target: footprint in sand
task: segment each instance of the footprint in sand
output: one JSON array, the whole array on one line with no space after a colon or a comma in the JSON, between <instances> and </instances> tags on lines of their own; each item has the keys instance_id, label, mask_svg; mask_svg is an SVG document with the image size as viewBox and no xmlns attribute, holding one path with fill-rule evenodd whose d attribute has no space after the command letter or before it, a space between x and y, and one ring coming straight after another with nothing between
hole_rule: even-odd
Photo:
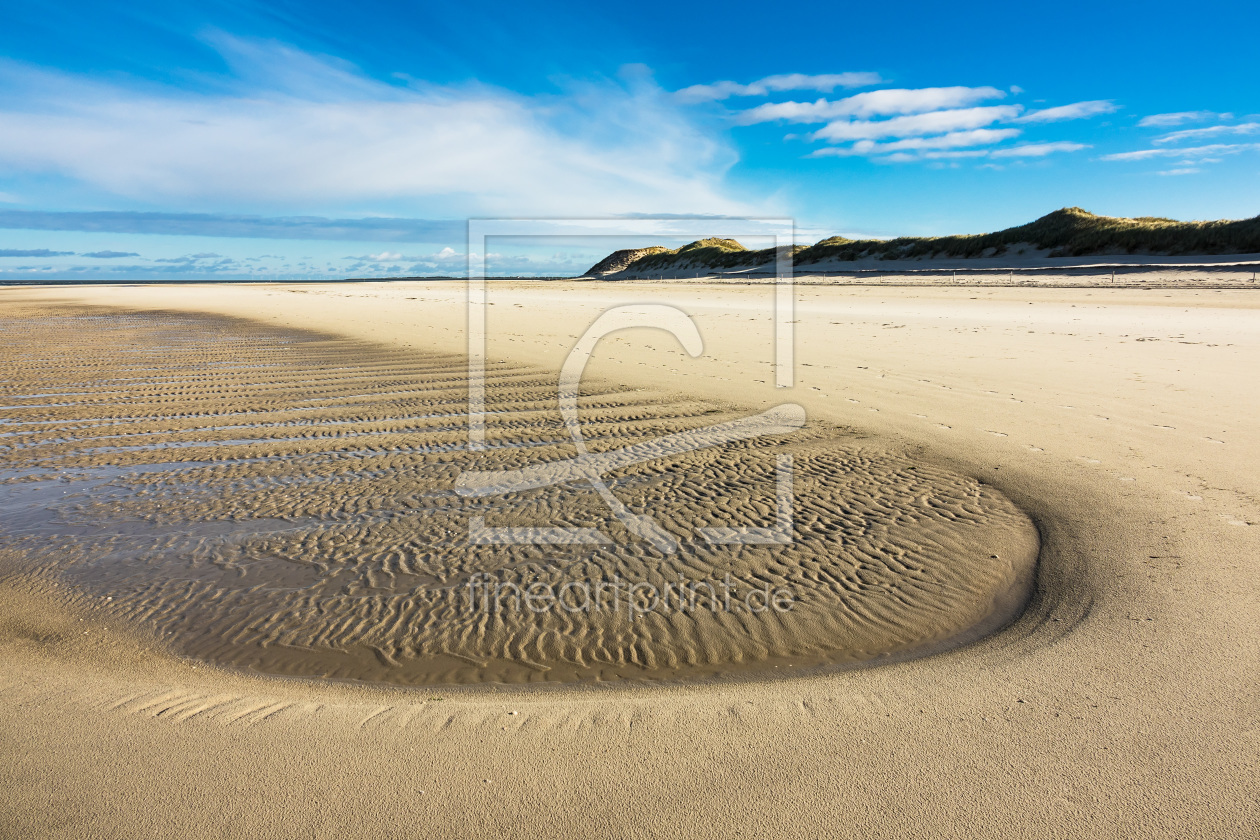
<instances>
[{"instance_id":1,"label":"footprint in sand","mask_svg":"<svg viewBox=\"0 0 1260 840\"><path fill-rule=\"evenodd\" d=\"M1100 460L1092 458L1085 456L1077 456L1078 459L1086 462L1092 464L1099 464L1102 462Z\"/></svg>"},{"instance_id":2,"label":"footprint in sand","mask_svg":"<svg viewBox=\"0 0 1260 840\"><path fill-rule=\"evenodd\" d=\"M1002 437L1008 437L1007 433L997 431L989 430L983 430L987 433L995 436Z\"/></svg>"}]
</instances>

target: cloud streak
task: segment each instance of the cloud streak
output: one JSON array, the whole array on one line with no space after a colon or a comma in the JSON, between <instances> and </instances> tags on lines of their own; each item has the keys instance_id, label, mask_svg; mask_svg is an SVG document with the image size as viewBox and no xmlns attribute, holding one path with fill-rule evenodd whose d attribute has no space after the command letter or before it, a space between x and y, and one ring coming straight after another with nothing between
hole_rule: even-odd
<instances>
[{"instance_id":1,"label":"cloud streak","mask_svg":"<svg viewBox=\"0 0 1260 840\"><path fill-rule=\"evenodd\" d=\"M1187 140L1195 140L1224 135L1246 135L1260 133L1260 122L1250 122L1233 125L1219 125L1194 129L1188 129L1170 133L1152 140L1156 144L1165 144L1181 142Z\"/></svg>"},{"instance_id":2,"label":"cloud streak","mask_svg":"<svg viewBox=\"0 0 1260 840\"><path fill-rule=\"evenodd\" d=\"M1001 159L1040 158L1051 154L1072 152L1091 147L1085 144L1063 141L1041 143L1028 143L1015 146L993 149L962 148L958 149L924 148L918 151L896 151L876 160L883 163L907 163L927 161L955 161L971 159ZM999 169L1003 167L987 162L984 167ZM890 143L876 151L890 151Z\"/></svg>"},{"instance_id":3,"label":"cloud streak","mask_svg":"<svg viewBox=\"0 0 1260 840\"><path fill-rule=\"evenodd\" d=\"M1213 144L1195 147L1147 149L1106 155L1099 158L1104 161L1136 161L1172 157L1187 159L1199 158L1204 159L1256 150L1260 150L1260 143L1247 143L1245 144Z\"/></svg>"},{"instance_id":4,"label":"cloud streak","mask_svg":"<svg viewBox=\"0 0 1260 840\"><path fill-rule=\"evenodd\" d=\"M13 258L43 258L69 256L73 256L75 252L69 251L54 251L47 249L0 249L0 257Z\"/></svg>"},{"instance_id":5,"label":"cloud streak","mask_svg":"<svg viewBox=\"0 0 1260 840\"><path fill-rule=\"evenodd\" d=\"M748 84L741 84L731 81L721 81L710 84L695 85L676 91L675 96L680 100L689 103L724 100L732 97L765 96L773 92L808 90L830 93L838 87L853 88L876 85L884 81L877 72L847 72L838 74L807 75L798 73L769 76Z\"/></svg>"},{"instance_id":6,"label":"cloud streak","mask_svg":"<svg viewBox=\"0 0 1260 840\"><path fill-rule=\"evenodd\" d=\"M993 124L1022 125L1081 119L1118 110L1112 100L1091 100L1025 113L1022 105L979 105L974 103L1005 97L1005 92L992 87L945 87L917 89L891 89L870 91L833 101L766 103L738 114L736 121L745 125L777 121L827 124L806 136L809 141L821 141L838 145L813 151L806 157L871 157L883 162L901 162L989 157L1014 159L1039 157L1089 148L1087 144L1065 140L1031 143L995 150L978 150L970 147L995 145L1022 135L1022 128L1010 127L995 128Z\"/></svg>"},{"instance_id":7,"label":"cloud streak","mask_svg":"<svg viewBox=\"0 0 1260 840\"><path fill-rule=\"evenodd\" d=\"M1149 115L1141 119L1138 124L1139 127L1170 127L1190 122L1201 122L1213 119L1230 119L1234 115L1227 113L1219 113L1208 111L1187 111Z\"/></svg>"},{"instance_id":8,"label":"cloud streak","mask_svg":"<svg viewBox=\"0 0 1260 840\"><path fill-rule=\"evenodd\" d=\"M439 243L464 238L466 231L466 221L376 217L353 219L341 219L313 216L291 217L266 217L245 215L114 211L74 212L0 210L0 229L94 232L235 238Z\"/></svg>"},{"instance_id":9,"label":"cloud streak","mask_svg":"<svg viewBox=\"0 0 1260 840\"><path fill-rule=\"evenodd\" d=\"M1030 112L1014 120L1019 123L1045 123L1081 119L1114 112L1119 109L1112 100L1093 100L1079 102Z\"/></svg>"},{"instance_id":10,"label":"cloud streak","mask_svg":"<svg viewBox=\"0 0 1260 840\"><path fill-rule=\"evenodd\" d=\"M812 103L800 102L767 103L740 113L736 118L737 123L745 125L777 121L801 123L819 123L841 118L862 118L896 116L967 107L983 101L1005 98L1005 92L992 87L955 87L912 89L888 89L865 92L838 100L820 99Z\"/></svg>"},{"instance_id":11,"label":"cloud streak","mask_svg":"<svg viewBox=\"0 0 1260 840\"><path fill-rule=\"evenodd\" d=\"M389 262L445 262L466 259L466 255L456 251L448 246L433 254L419 256L411 255L405 255L399 252L384 251L381 253L356 256L348 256L344 258L362 264Z\"/></svg>"},{"instance_id":12,"label":"cloud streak","mask_svg":"<svg viewBox=\"0 0 1260 840\"><path fill-rule=\"evenodd\" d=\"M223 92L193 93L172 88L135 88L0 61L0 85L11 91L0 110L0 165L23 172L71 179L106 195L196 211L248 204L261 207L378 206L396 203L443 208L443 215L603 214L641 212L746 213L751 208L727 194L721 180L738 155L726 141L694 120L641 69L630 68L621 80L572 84L558 95L529 97L484 86L400 86L374 80L339 62L272 45L220 37L218 45L237 75L222 82Z\"/></svg>"},{"instance_id":13,"label":"cloud streak","mask_svg":"<svg viewBox=\"0 0 1260 840\"><path fill-rule=\"evenodd\" d=\"M1089 145L1070 141L1054 141L1041 143L1028 143L1006 148L991 150L990 156L996 158L1031 158L1042 157L1052 154L1079 151L1090 147Z\"/></svg>"},{"instance_id":14,"label":"cloud streak","mask_svg":"<svg viewBox=\"0 0 1260 840\"><path fill-rule=\"evenodd\" d=\"M866 140L859 141L850 147L832 147L815 150L810 156L815 157L837 156L842 157L859 155L864 156L880 155L892 152L962 148L997 143L1019 135L1019 129L974 129L976 130L952 132L940 136L911 138L884 143L878 143Z\"/></svg>"},{"instance_id":15,"label":"cloud streak","mask_svg":"<svg viewBox=\"0 0 1260 840\"><path fill-rule=\"evenodd\" d=\"M945 110L875 121L866 120L833 122L811 135L815 139L833 142L891 137L901 138L979 128L1003 120L1008 120L1019 114L1021 109L1017 106L991 106L965 109Z\"/></svg>"}]
</instances>

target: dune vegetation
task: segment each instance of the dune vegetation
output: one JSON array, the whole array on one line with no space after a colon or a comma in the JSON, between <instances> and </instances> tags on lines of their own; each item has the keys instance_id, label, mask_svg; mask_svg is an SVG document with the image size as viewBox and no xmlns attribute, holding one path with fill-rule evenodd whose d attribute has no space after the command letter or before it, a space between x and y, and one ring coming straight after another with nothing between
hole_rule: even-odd
<instances>
[{"instance_id":1,"label":"dune vegetation","mask_svg":"<svg viewBox=\"0 0 1260 840\"><path fill-rule=\"evenodd\" d=\"M853 240L838 235L807 246L793 247L794 264L799 265L867 259L900 260L943 258L981 258L1038 251L1051 258L1096 255L1143 254L1169 256L1241 254L1260 253L1260 216L1240 221L1180 221L1156 217L1121 218L1096 215L1077 207L1059 209L1030 223L986 234ZM643 272L730 268L768 264L774 259L774 249L749 250L734 239L708 238L674 249L643 249L634 259L619 261L614 271ZM608 274L610 257L591 269L589 274Z\"/></svg>"}]
</instances>

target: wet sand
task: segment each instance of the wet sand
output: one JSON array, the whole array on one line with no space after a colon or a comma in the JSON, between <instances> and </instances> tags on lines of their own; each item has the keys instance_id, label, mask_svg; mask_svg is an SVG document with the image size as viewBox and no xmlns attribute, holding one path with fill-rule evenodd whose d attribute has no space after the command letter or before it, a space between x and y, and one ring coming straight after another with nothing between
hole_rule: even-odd
<instances>
[{"instance_id":1,"label":"wet sand","mask_svg":"<svg viewBox=\"0 0 1260 840\"><path fill-rule=\"evenodd\" d=\"M466 360L211 317L109 310L12 307L1 321L4 363L17 374L0 389L6 415L0 453L0 503L7 511L0 549L20 557L5 570L66 584L107 617L186 656L270 674L419 685L682 679L877 662L942 648L1013 619L1028 597L1039 543L1033 523L989 485L863 443L853 432L804 420L751 438L635 462L622 455L739 422L739 415L712 402L653 394L611 383L587 382L578 401L583 442L591 453L626 462L606 472L608 488L631 510L649 513L671 544L641 539L583 481L561 481L499 493L462 492L469 472L530 470L570 462L579 454L558 410L555 378L505 361L489 368L485 446L469 447ZM713 528L767 530L778 518L776 465L786 456L793 471L782 542L755 530L752 542L712 542ZM542 530L558 526L586 538L553 544L497 544L484 528Z\"/></svg>"},{"instance_id":2,"label":"wet sand","mask_svg":"<svg viewBox=\"0 0 1260 840\"><path fill-rule=\"evenodd\" d=\"M41 463L44 492L74 488L22 546L6 541L1 641L0 726L15 758L0 774L12 831L55 836L266 834L457 836L607 833L714 836L1099 836L1244 836L1257 828L1255 772L1257 669L1255 414L1260 395L1245 379L1260 353L1256 306L1248 292L983 289L800 289L797 379L786 396L805 407L811 426L765 446L687 454L678 465L723 490L688 497L667 471L636 467L617 491L678 500L667 517L682 536L721 497L761 500L769 454L792 450L804 481L798 495L821 528L782 563L762 548L711 554L707 568L724 568L742 551L749 575L791 575L832 562L837 606L890 603L882 585L907 573L887 565L849 591L839 570L872 558L828 551L831 534L874 525L871 554L892 531L916 536L906 551L963 577L949 620L914 615L944 590L940 582L898 595L896 613L871 613L881 646L804 613L799 629L744 624L746 647L688 660L647 662L641 654L714 634L676 623L655 627L640 655L582 672L597 646L536 644L528 651L565 664L537 686L465 685L480 668L426 669L417 688L277 678L255 670L375 680L426 652L411 622L402 636L361 638L363 613L416 588L424 495L447 490L466 452L401 451L419 441L458 443L436 415L461 405L430 383L459 367L465 312L459 287L420 283L307 287L27 289L0 292L6 318L26 312L26 340L61 349L9 380L7 395L48 394L3 417L65 429L3 438L5 465ZM605 447L750 414L785 402L766 364L771 338L767 288L492 284L491 359L513 384L497 394L514 405L498 439L516 444L488 454L506 468L569 452L545 387L586 322L614 302L669 301L695 311L707 352L692 360L658 332L606 338L591 366L589 421ZM350 571L330 585L371 583L349 615L327 614L325 641L368 643L349 671L298 656L267 660L325 569L302 566L306 557L341 557ZM1029 520L1041 534L1033 602L1013 626L961 648L860 670L815 670L932 644L979 622L1012 575L984 562L1029 552ZM608 515L541 492L504 522L604 523ZM144 561L111 578L101 547L138 560L147 552L183 563L185 580L212 588L165 591ZM117 316L82 304L146 312L103 342L86 326L40 337L50 317ZM163 382L139 387L117 381L148 375L131 346L154 347L154 331L167 331ZM220 619L248 628L232 651L195 649ZM974 536L1007 543L959 567ZM255 530L225 552L222 536L245 518ZM801 653L809 674L763 676ZM132 473L93 485L93 468L122 465ZM50 571L50 558L78 553L77 572ZM179 481L142 470L154 464L179 465ZM285 377L254 377L260 365L288 364ZM523 624L497 638L517 655ZM221 415L245 403L253 429ZM85 366L109 387L84 395ZM471 508L465 499L447 528L460 533ZM527 668L496 679L535 682L540 672ZM836 505L857 487L870 507ZM6 512L28 501L6 485ZM336 357L342 378L315 382ZM921 498L944 499L901 522ZM251 573L285 592L259 594ZM6 326L7 353L20 345L17 328ZM84 420L122 418L112 430ZM374 480L362 452L383 465Z\"/></svg>"}]
</instances>

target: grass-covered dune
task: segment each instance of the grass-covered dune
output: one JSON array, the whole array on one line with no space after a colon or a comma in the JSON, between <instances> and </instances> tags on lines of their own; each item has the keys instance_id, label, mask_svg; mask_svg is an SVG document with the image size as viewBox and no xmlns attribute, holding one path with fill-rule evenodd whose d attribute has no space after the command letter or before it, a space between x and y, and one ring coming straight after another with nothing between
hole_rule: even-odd
<instances>
[{"instance_id":1,"label":"grass-covered dune","mask_svg":"<svg viewBox=\"0 0 1260 840\"><path fill-rule=\"evenodd\" d=\"M1185 222L1155 217L1126 218L1099 216L1076 207L1059 209L1028 224L986 234L933 237L900 237L888 240L852 240L840 236L824 239L809 247L796 246L793 251L795 265L875 259L890 260L991 257L1033 249L1049 257L1074 257L1092 255L1144 254L1166 256L1242 254L1260 253L1260 216L1242 221ZM632 260L618 260L616 271L651 273L675 270L732 268L770 264L774 257L773 249L749 250L733 239L703 239L677 249L646 248ZM590 274L608 274L612 256L591 269Z\"/></svg>"},{"instance_id":2,"label":"grass-covered dune","mask_svg":"<svg viewBox=\"0 0 1260 840\"><path fill-rule=\"evenodd\" d=\"M728 268L761 265L771 262L774 258L774 249L750 250L734 239L709 238L694 242L676 249L653 249L654 253L647 254L629 264L626 270L647 272L666 270L700 268Z\"/></svg>"}]
</instances>

